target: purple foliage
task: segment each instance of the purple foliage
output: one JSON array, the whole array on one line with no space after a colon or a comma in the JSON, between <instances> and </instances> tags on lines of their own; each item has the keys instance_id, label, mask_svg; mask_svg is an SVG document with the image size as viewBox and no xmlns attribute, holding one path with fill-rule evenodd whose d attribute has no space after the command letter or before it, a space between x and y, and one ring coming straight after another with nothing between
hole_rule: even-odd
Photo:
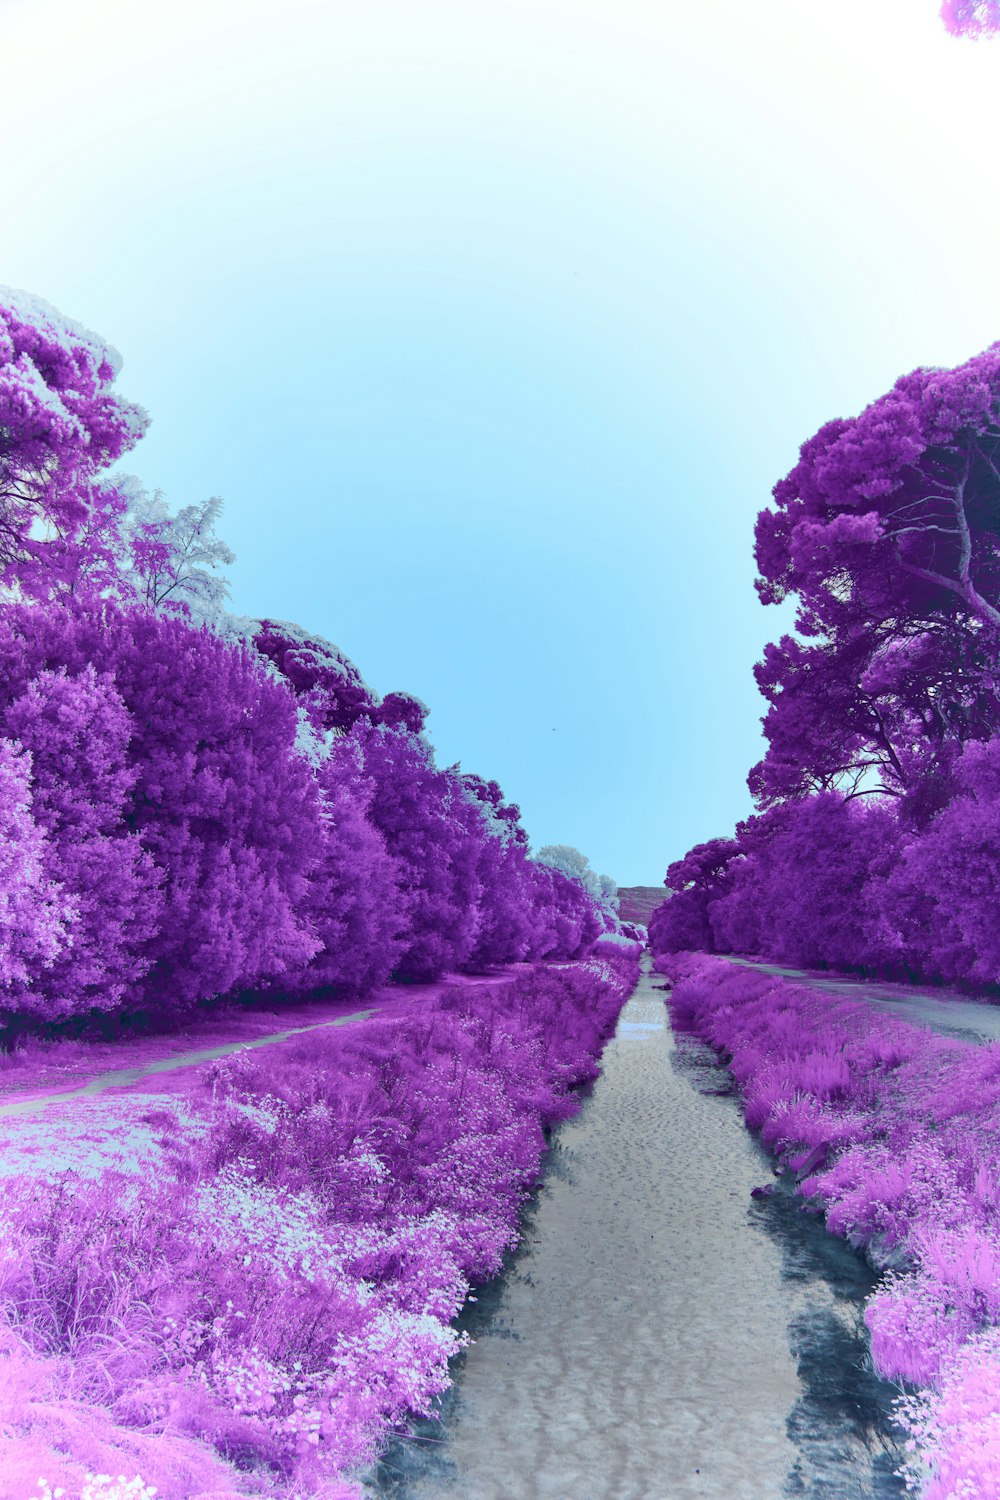
<instances>
[{"instance_id":1,"label":"purple foliage","mask_svg":"<svg viewBox=\"0 0 1000 1500\"><path fill-rule=\"evenodd\" d=\"M289 622L260 620L253 638L256 649L275 666L319 728L330 730L347 730L362 716L372 716L377 712L378 699L363 680L354 664L332 643Z\"/></svg>"},{"instance_id":2,"label":"purple foliage","mask_svg":"<svg viewBox=\"0 0 1000 1500\"><path fill-rule=\"evenodd\" d=\"M16 746L0 741L0 984L5 990L23 987L33 977L44 976L66 944L68 924L76 914L61 885L51 877L52 845L44 829L36 823L31 814L31 759Z\"/></svg>"},{"instance_id":3,"label":"purple foliage","mask_svg":"<svg viewBox=\"0 0 1000 1500\"><path fill-rule=\"evenodd\" d=\"M478 934L481 885L477 859L485 822L468 797L463 796L455 778L435 767L430 746L404 729L361 721L352 730L351 739L360 751L365 776L373 787L370 817L397 863L408 906L405 947L394 968L400 978L429 981L449 969L459 969L469 958Z\"/></svg>"},{"instance_id":4,"label":"purple foliage","mask_svg":"<svg viewBox=\"0 0 1000 1500\"><path fill-rule=\"evenodd\" d=\"M709 903L709 917L715 949L743 953L766 953L775 960L811 967L864 967L875 962L881 947L878 907L872 896L872 886L887 875L898 857L899 839L896 821L889 809L844 799L834 793L824 793L773 809L741 828L741 854L728 864L728 890ZM856 915L851 923L843 920L847 909Z\"/></svg>"},{"instance_id":5,"label":"purple foliage","mask_svg":"<svg viewBox=\"0 0 1000 1500\"><path fill-rule=\"evenodd\" d=\"M696 846L683 858L674 862L668 869L665 882L672 894L652 914L649 925L649 939L654 953L706 950L713 951L714 945L710 914L713 903L729 890L729 864L739 852L737 841L730 839L715 839Z\"/></svg>"},{"instance_id":6,"label":"purple foliage","mask_svg":"<svg viewBox=\"0 0 1000 1500\"><path fill-rule=\"evenodd\" d=\"M134 994L168 1010L269 979L302 965L318 946L300 911L317 851L318 821L316 791L311 771L295 750L296 716L290 695L262 673L251 655L209 633L142 610L9 607L0 623L0 718L44 747L40 771L53 785L38 784L39 813L68 848L83 837L87 846L72 870L91 887L83 911L92 931L81 953L117 950L111 981L124 985L130 965L146 976ZM78 989L77 1004L94 1003L90 990ZM101 868L117 871L117 880L99 881ZM89 807L90 826L71 813Z\"/></svg>"},{"instance_id":7,"label":"purple foliage","mask_svg":"<svg viewBox=\"0 0 1000 1500\"><path fill-rule=\"evenodd\" d=\"M159 925L161 874L137 835L125 825L138 773L127 757L132 721L110 675L99 676L89 663L71 678L64 670L42 670L0 713L3 734L30 754L33 821L48 836L42 866L74 906L63 946L51 963L5 991L4 1008L53 1019L91 1009L116 1009L150 968L143 951Z\"/></svg>"},{"instance_id":8,"label":"purple foliage","mask_svg":"<svg viewBox=\"0 0 1000 1500\"><path fill-rule=\"evenodd\" d=\"M903 1405L901 1414L920 1446L911 1470L939 1500L953 1493L943 1479L998 1474L984 1437L994 1432L1000 1381L996 1326L1000 1321L1000 1181L995 1164L1000 1143L1000 1044L981 1046L941 1037L857 1002L824 996L793 982L709 958L689 956L666 961L675 983L671 1005L675 1024L694 1032L722 1053L741 1089L746 1123L798 1178L801 1192L822 1206L828 1229L846 1237L880 1268L890 1268L865 1311L874 1362L883 1376L927 1389Z\"/></svg>"},{"instance_id":9,"label":"purple foliage","mask_svg":"<svg viewBox=\"0 0 1000 1500\"><path fill-rule=\"evenodd\" d=\"M396 691L385 695L378 708L377 715L379 722L392 726L402 726L414 735L420 735L423 731L429 710L424 702L412 694Z\"/></svg>"},{"instance_id":10,"label":"purple foliage","mask_svg":"<svg viewBox=\"0 0 1000 1500\"><path fill-rule=\"evenodd\" d=\"M942 0L941 16L946 28L952 35L974 37L989 36L1000 32L1000 3L996 0Z\"/></svg>"},{"instance_id":11,"label":"purple foliage","mask_svg":"<svg viewBox=\"0 0 1000 1500\"><path fill-rule=\"evenodd\" d=\"M1000 552L995 523L1000 487L997 464L1000 447L1000 344L952 370L917 369L853 419L830 422L802 446L799 463L774 489L775 508L762 511L757 522L758 590L765 603L796 596L799 640L787 636L766 651L756 678L770 705L764 727L770 746L764 761L751 774L751 788L765 806L777 798L838 786L851 790L876 788L933 810L946 792L949 763L957 743L990 737L1000 724L994 641L1000 629Z\"/></svg>"},{"instance_id":12,"label":"purple foliage","mask_svg":"<svg viewBox=\"0 0 1000 1500\"><path fill-rule=\"evenodd\" d=\"M327 988L360 994L385 982L397 964L404 945L411 906L401 884L401 868L370 816L376 785L365 773L360 747L350 739L338 741L317 774L321 807L318 862L312 871L303 911L321 947L301 971L282 980L283 988L306 990Z\"/></svg>"},{"instance_id":13,"label":"purple foliage","mask_svg":"<svg viewBox=\"0 0 1000 1500\"><path fill-rule=\"evenodd\" d=\"M290 991L333 987L359 994L394 972L407 979L431 979L446 969L583 953L602 928L596 901L578 882L530 862L516 812L488 789L485 801L470 789L469 779L436 768L429 745L406 729L358 719L349 734L338 733L315 766L298 752L296 700L286 684L269 676L254 652L177 619L113 605L62 605L8 606L0 622L0 735L30 753L34 852L20 859L25 901L40 899L39 920L49 935L37 949L37 965L6 986L6 1010L45 1019L145 1004L161 1015L234 991L278 985Z\"/></svg>"},{"instance_id":14,"label":"purple foliage","mask_svg":"<svg viewBox=\"0 0 1000 1500\"><path fill-rule=\"evenodd\" d=\"M0 288L0 576L5 584L17 580L26 593L47 595L55 579L73 579L80 541L104 471L135 444L147 425L146 414L112 389L121 363L118 353L98 336L67 319L39 298Z\"/></svg>"},{"instance_id":15,"label":"purple foliage","mask_svg":"<svg viewBox=\"0 0 1000 1500\"><path fill-rule=\"evenodd\" d=\"M596 1055L636 977L635 963L603 959L561 970L539 967L498 985L458 984L419 1010L281 1043L280 1060L249 1052L213 1065L187 1102L204 1116L203 1131L182 1133L168 1110L154 1117L162 1133L163 1169L153 1181L111 1175L89 1182L64 1172L51 1181L8 1179L0 1209L0 1272L4 1317L0 1334L15 1352L26 1395L5 1402L18 1436L13 1456L30 1455L49 1483L79 1482L81 1465L130 1464L168 1500L208 1494L213 1449L219 1495L348 1495L336 1476L370 1460L389 1428L429 1406L448 1381L448 1359L462 1344L449 1325L471 1285L494 1274L517 1236L519 1207L539 1174L545 1128L578 1108L571 1086L594 1075ZM62 1440L50 1408L31 1399L59 1367L64 1408L75 1409L83 1432Z\"/></svg>"}]
</instances>

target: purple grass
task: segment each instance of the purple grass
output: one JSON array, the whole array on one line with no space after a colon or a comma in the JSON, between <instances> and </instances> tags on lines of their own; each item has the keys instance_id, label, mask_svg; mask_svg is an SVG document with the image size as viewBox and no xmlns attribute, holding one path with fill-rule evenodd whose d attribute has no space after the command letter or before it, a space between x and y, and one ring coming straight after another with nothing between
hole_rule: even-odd
<instances>
[{"instance_id":1,"label":"purple grass","mask_svg":"<svg viewBox=\"0 0 1000 1500\"><path fill-rule=\"evenodd\" d=\"M614 955L570 966L523 969L508 983L456 986L405 1010L346 1029L327 1029L213 1063L194 1078L184 1103L205 1121L196 1134L173 1129L166 1108L155 1117L164 1145L163 1170L152 1179L112 1172L90 1181L68 1170L51 1179L8 1178L0 1211L0 1301L5 1352L0 1387L2 1500L45 1494L35 1481L98 1500L145 1495L153 1484L162 1500L229 1495L348 1496L347 1476L372 1461L383 1438L412 1413L430 1413L462 1341L449 1325L472 1286L494 1275L517 1238L520 1207L539 1175L547 1128L579 1107L573 1086L596 1075L596 1057L636 977L635 959ZM120 1474L134 1489L87 1480L87 1474Z\"/></svg>"},{"instance_id":2,"label":"purple grass","mask_svg":"<svg viewBox=\"0 0 1000 1500\"><path fill-rule=\"evenodd\" d=\"M915 1025L876 1013L864 1003L832 998L789 980L739 968L712 956L679 955L660 962L675 982L671 1007L675 1024L703 1038L721 1053L742 1090L746 1122L799 1180L799 1192L824 1208L828 1229L846 1238L886 1274L865 1310L873 1362L880 1375L917 1389L898 1409L912 1441L907 1477L932 1499L1000 1493L1000 1171L1000 1044L977 1045L935 1035Z\"/></svg>"}]
</instances>

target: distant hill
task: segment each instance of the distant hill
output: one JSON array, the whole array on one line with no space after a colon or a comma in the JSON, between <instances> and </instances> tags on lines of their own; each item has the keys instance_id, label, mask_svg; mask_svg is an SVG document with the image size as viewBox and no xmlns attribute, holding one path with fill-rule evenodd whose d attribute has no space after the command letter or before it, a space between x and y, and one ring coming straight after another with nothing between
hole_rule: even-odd
<instances>
[{"instance_id":1,"label":"distant hill","mask_svg":"<svg viewBox=\"0 0 1000 1500\"><path fill-rule=\"evenodd\" d=\"M642 886L630 887L618 886L619 912L621 919L646 925L654 909L664 901L669 893L664 886L650 887Z\"/></svg>"}]
</instances>

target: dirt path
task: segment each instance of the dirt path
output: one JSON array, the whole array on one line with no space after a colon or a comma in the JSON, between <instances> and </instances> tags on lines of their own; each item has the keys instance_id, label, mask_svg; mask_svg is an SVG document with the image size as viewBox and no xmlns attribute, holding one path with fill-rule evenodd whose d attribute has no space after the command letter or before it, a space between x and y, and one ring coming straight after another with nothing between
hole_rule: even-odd
<instances>
[{"instance_id":1,"label":"dirt path","mask_svg":"<svg viewBox=\"0 0 1000 1500\"><path fill-rule=\"evenodd\" d=\"M93 1180L110 1170L142 1176L163 1169L165 1143L172 1133L195 1136L206 1128L205 1091L199 1071L212 1061L256 1048L276 1046L312 1032L410 1014L455 988L508 983L516 976L516 965L487 976L450 975L431 985L388 985L367 996L363 1010L339 1000L290 1003L274 1011L228 1009L191 1020L183 1031L91 1044L65 1040L48 1044L30 1043L23 1054L0 1059L0 1191L3 1179L25 1175L51 1179L68 1171Z\"/></svg>"},{"instance_id":2,"label":"dirt path","mask_svg":"<svg viewBox=\"0 0 1000 1500\"><path fill-rule=\"evenodd\" d=\"M32 1094L0 1105L0 1117L34 1113L49 1106L96 1095L114 1088L121 1088L142 1082L156 1075L194 1066L242 1051L267 1046L310 1031L339 1026L366 1019L375 1013L372 1008L311 1025L295 1027L249 1040L243 1039L222 1045L184 1053L164 1059L143 1062L135 1066L118 1068L102 1073L84 1084L67 1090Z\"/></svg>"},{"instance_id":3,"label":"dirt path","mask_svg":"<svg viewBox=\"0 0 1000 1500\"><path fill-rule=\"evenodd\" d=\"M855 1000L864 1000L879 1009L942 1034L978 1043L1000 1041L1000 1005L985 999L978 999L942 988L919 987L814 971L806 971L725 955L728 962L785 977L817 990Z\"/></svg>"},{"instance_id":4,"label":"dirt path","mask_svg":"<svg viewBox=\"0 0 1000 1500\"><path fill-rule=\"evenodd\" d=\"M661 994L648 970L621 1015L615 1038L604 1052L601 1076L579 1115L561 1128L523 1253L508 1278L491 1328L481 1330L464 1363L442 1457L448 1464L401 1490L408 1500L461 1496L463 1500L608 1500L668 1500L699 1496L731 1500L777 1500L795 1455L786 1433L786 1416L800 1389L787 1343L783 1287L774 1255L749 1218L750 1190L762 1180L759 1154L735 1115L730 1118L692 1090L673 1065L674 1048Z\"/></svg>"},{"instance_id":5,"label":"dirt path","mask_svg":"<svg viewBox=\"0 0 1000 1500\"><path fill-rule=\"evenodd\" d=\"M89 1044L71 1040L28 1044L24 1053L8 1057L0 1052L0 1118L34 1114L53 1105L85 1100L112 1091L136 1091L149 1080L160 1079L157 1091L176 1089L178 1080L163 1078L238 1052L276 1044L310 1031L359 1023L378 1015L391 1016L414 1010L457 988L510 983L520 967L513 965L486 976L448 975L435 983L415 985L386 985L366 996L364 1008L352 1009L343 1001L305 1001L266 1011L230 1009L192 1019L182 1031Z\"/></svg>"}]
</instances>

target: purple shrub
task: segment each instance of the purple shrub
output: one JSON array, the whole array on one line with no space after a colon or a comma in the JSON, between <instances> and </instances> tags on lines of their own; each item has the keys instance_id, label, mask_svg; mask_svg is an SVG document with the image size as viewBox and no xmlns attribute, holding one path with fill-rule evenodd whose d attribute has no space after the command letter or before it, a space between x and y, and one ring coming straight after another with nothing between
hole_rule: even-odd
<instances>
[{"instance_id":1,"label":"purple shrub","mask_svg":"<svg viewBox=\"0 0 1000 1500\"><path fill-rule=\"evenodd\" d=\"M905 1467L909 1488L919 1488L924 1500L948 1500L954 1496L987 1497L1000 1493L1000 1404L996 1398L1000 1385L1000 1331L993 1328L972 1337L943 1361L936 1389L925 1391L900 1402L900 1417L911 1435Z\"/></svg>"}]
</instances>

